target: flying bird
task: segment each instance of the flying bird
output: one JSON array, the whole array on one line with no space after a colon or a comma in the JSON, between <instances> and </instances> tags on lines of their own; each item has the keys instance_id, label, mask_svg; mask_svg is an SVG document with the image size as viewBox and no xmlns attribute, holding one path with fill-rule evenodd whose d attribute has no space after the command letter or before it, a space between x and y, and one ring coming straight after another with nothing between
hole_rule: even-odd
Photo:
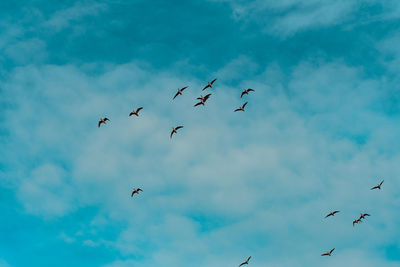
<instances>
[{"instance_id":1,"label":"flying bird","mask_svg":"<svg viewBox=\"0 0 400 267\"><path fill-rule=\"evenodd\" d=\"M332 216L333 216L337 213L341 211L334 210L336 211L331 212L324 217L326 218Z\"/></svg>"},{"instance_id":2,"label":"flying bird","mask_svg":"<svg viewBox=\"0 0 400 267\"><path fill-rule=\"evenodd\" d=\"M242 111L244 112L245 110L244 109L248 102L245 102L241 107L236 109L237 110L233 110L235 111L233 112Z\"/></svg>"},{"instance_id":3,"label":"flying bird","mask_svg":"<svg viewBox=\"0 0 400 267\"><path fill-rule=\"evenodd\" d=\"M354 224L358 224L361 220L359 219L355 219L357 220L354 220L352 224L353 224L353 228L354 226Z\"/></svg>"},{"instance_id":4,"label":"flying bird","mask_svg":"<svg viewBox=\"0 0 400 267\"><path fill-rule=\"evenodd\" d=\"M380 191L381 187L382 183L383 185L384 180L382 180L378 185L371 188L370 190L379 189Z\"/></svg>"},{"instance_id":5,"label":"flying bird","mask_svg":"<svg viewBox=\"0 0 400 267\"><path fill-rule=\"evenodd\" d=\"M256 90L249 88L247 89L246 89L241 93L241 97L242 99L243 95L248 95L248 93L253 91L253 92Z\"/></svg>"},{"instance_id":6,"label":"flying bird","mask_svg":"<svg viewBox=\"0 0 400 267\"><path fill-rule=\"evenodd\" d=\"M178 90L174 97L172 98L175 99L178 95L182 95L182 92L187 88L189 87L187 86L184 87L180 89L178 89Z\"/></svg>"},{"instance_id":7,"label":"flying bird","mask_svg":"<svg viewBox=\"0 0 400 267\"><path fill-rule=\"evenodd\" d=\"M170 135L170 138L172 138L173 134L178 132L176 131L181 128L183 128L183 126L178 126L174 128L173 128Z\"/></svg>"},{"instance_id":8,"label":"flying bird","mask_svg":"<svg viewBox=\"0 0 400 267\"><path fill-rule=\"evenodd\" d=\"M132 111L129 115L130 116L134 115L139 116L139 111L143 109L143 107L138 107L140 108L136 109L136 111Z\"/></svg>"},{"instance_id":9,"label":"flying bird","mask_svg":"<svg viewBox=\"0 0 400 267\"><path fill-rule=\"evenodd\" d=\"M362 214L361 212L359 220L361 221L361 219L365 219L366 216L370 216L371 215L366 213Z\"/></svg>"},{"instance_id":10,"label":"flying bird","mask_svg":"<svg viewBox=\"0 0 400 267\"><path fill-rule=\"evenodd\" d=\"M243 265L247 265L248 264L250 259L251 259L251 256L249 256L246 261L245 261L239 265L239 267Z\"/></svg>"},{"instance_id":11,"label":"flying bird","mask_svg":"<svg viewBox=\"0 0 400 267\"><path fill-rule=\"evenodd\" d=\"M131 194L131 198L132 197L135 195L133 194L139 194L140 191L144 192L143 191L141 188L136 188L138 189L134 189Z\"/></svg>"},{"instance_id":12,"label":"flying bird","mask_svg":"<svg viewBox=\"0 0 400 267\"><path fill-rule=\"evenodd\" d=\"M203 96L198 97L197 99L201 101L197 103L193 106L195 107L200 105L204 105L207 100L211 95L212 94L207 94L207 95L203 97Z\"/></svg>"},{"instance_id":13,"label":"flying bird","mask_svg":"<svg viewBox=\"0 0 400 267\"><path fill-rule=\"evenodd\" d=\"M98 127L100 127L102 123L105 124L106 124L106 121L110 121L106 116L105 118L101 118L98 123Z\"/></svg>"},{"instance_id":14,"label":"flying bird","mask_svg":"<svg viewBox=\"0 0 400 267\"><path fill-rule=\"evenodd\" d=\"M331 253L336 249L334 248L329 251L329 252L321 254L321 256L331 256Z\"/></svg>"},{"instance_id":15,"label":"flying bird","mask_svg":"<svg viewBox=\"0 0 400 267\"><path fill-rule=\"evenodd\" d=\"M208 88L212 88L213 83L218 79L215 79L210 82L208 82L208 84L201 90L204 90Z\"/></svg>"}]
</instances>

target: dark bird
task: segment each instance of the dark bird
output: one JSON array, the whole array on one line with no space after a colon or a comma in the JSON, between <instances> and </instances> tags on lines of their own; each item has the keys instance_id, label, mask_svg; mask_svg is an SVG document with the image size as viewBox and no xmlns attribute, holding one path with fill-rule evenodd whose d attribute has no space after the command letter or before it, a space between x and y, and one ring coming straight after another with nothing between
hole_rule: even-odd
<instances>
[{"instance_id":1,"label":"dark bird","mask_svg":"<svg viewBox=\"0 0 400 267\"><path fill-rule=\"evenodd\" d=\"M361 213L360 216L359 220L362 221L360 220L365 219L366 216L370 216L370 214L364 213L365 214Z\"/></svg>"},{"instance_id":2,"label":"dark bird","mask_svg":"<svg viewBox=\"0 0 400 267\"><path fill-rule=\"evenodd\" d=\"M139 111L143 109L143 107L138 107L140 108L136 109L136 111L132 111L129 115L130 116L134 115L139 116Z\"/></svg>"},{"instance_id":3,"label":"dark bird","mask_svg":"<svg viewBox=\"0 0 400 267\"><path fill-rule=\"evenodd\" d=\"M136 188L138 189L134 189L131 194L131 198L132 197L135 195L133 194L139 194L140 191L144 192L143 191L141 188Z\"/></svg>"},{"instance_id":4,"label":"dark bird","mask_svg":"<svg viewBox=\"0 0 400 267\"><path fill-rule=\"evenodd\" d=\"M334 250L336 248L334 248L329 251L329 252L321 254L321 256L331 256L331 254Z\"/></svg>"},{"instance_id":5,"label":"dark bird","mask_svg":"<svg viewBox=\"0 0 400 267\"><path fill-rule=\"evenodd\" d=\"M208 88L212 88L213 83L218 79L215 79L210 82L208 82L208 84L201 90L204 90Z\"/></svg>"},{"instance_id":6,"label":"dark bird","mask_svg":"<svg viewBox=\"0 0 400 267\"><path fill-rule=\"evenodd\" d=\"M240 111L244 111L242 112L246 111L244 109L248 102L245 102L241 107L233 111L235 112Z\"/></svg>"},{"instance_id":7,"label":"dark bird","mask_svg":"<svg viewBox=\"0 0 400 267\"><path fill-rule=\"evenodd\" d=\"M193 106L195 107L199 105L204 105L207 100L211 95L212 94L207 94L207 95L203 97L203 96L198 97L197 99L201 101L197 103Z\"/></svg>"},{"instance_id":8,"label":"dark bird","mask_svg":"<svg viewBox=\"0 0 400 267\"><path fill-rule=\"evenodd\" d=\"M336 211L331 212L324 217L326 218L330 216L333 216L337 213L341 211L334 210Z\"/></svg>"},{"instance_id":9,"label":"dark bird","mask_svg":"<svg viewBox=\"0 0 400 267\"><path fill-rule=\"evenodd\" d=\"M98 123L98 127L100 127L102 123L105 124L106 124L106 121L111 121L106 117L101 119L100 119Z\"/></svg>"},{"instance_id":10,"label":"dark bird","mask_svg":"<svg viewBox=\"0 0 400 267\"><path fill-rule=\"evenodd\" d=\"M182 92L187 88L189 87L187 86L184 87L180 89L178 89L178 90L174 97L172 98L175 99L178 95L182 95Z\"/></svg>"},{"instance_id":11,"label":"dark bird","mask_svg":"<svg viewBox=\"0 0 400 267\"><path fill-rule=\"evenodd\" d=\"M248 95L248 93L253 91L253 92L256 90L249 88L247 89L246 89L241 93L241 97L242 99L243 95Z\"/></svg>"},{"instance_id":12,"label":"dark bird","mask_svg":"<svg viewBox=\"0 0 400 267\"><path fill-rule=\"evenodd\" d=\"M362 220L358 219L355 219L357 220L354 220L352 224L353 224L353 228L355 223L356 224L360 222Z\"/></svg>"},{"instance_id":13,"label":"dark bird","mask_svg":"<svg viewBox=\"0 0 400 267\"><path fill-rule=\"evenodd\" d=\"M240 264L239 267L243 265L247 265L248 264L250 259L251 259L251 256L249 256L247 260Z\"/></svg>"},{"instance_id":14,"label":"dark bird","mask_svg":"<svg viewBox=\"0 0 400 267\"><path fill-rule=\"evenodd\" d=\"M176 131L181 128L183 128L183 126L178 126L174 128L173 128L170 135L170 138L172 138L173 134L178 132Z\"/></svg>"},{"instance_id":15,"label":"dark bird","mask_svg":"<svg viewBox=\"0 0 400 267\"><path fill-rule=\"evenodd\" d=\"M382 180L378 185L371 188L371 190L378 189L380 190L381 188L382 183L383 185L384 180Z\"/></svg>"}]
</instances>

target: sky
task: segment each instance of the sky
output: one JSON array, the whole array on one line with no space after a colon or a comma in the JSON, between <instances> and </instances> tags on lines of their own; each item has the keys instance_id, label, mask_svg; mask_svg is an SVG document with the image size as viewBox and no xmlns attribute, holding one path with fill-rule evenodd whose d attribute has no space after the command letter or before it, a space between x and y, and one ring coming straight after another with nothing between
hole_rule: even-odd
<instances>
[{"instance_id":1,"label":"sky","mask_svg":"<svg viewBox=\"0 0 400 267\"><path fill-rule=\"evenodd\" d=\"M249 266L372 266L400 266L400 179L400 90L399 86L400 54L400 2L371 0L217 0L163 1L159 0L49 1L40 0L18 1L0 1L0 221L0 267L19 266L95 266L114 267L137 266L237 266L251 255ZM198 95L212 93L205 106L193 107ZM361 213L370 213L370 217L353 227L352 222ZM172 126L185 125L171 140L169 136ZM128 117L130 111L143 105L140 117ZM176 89L189 85L182 95L173 100ZM256 91L240 99L240 92L247 87ZM97 128L98 119L107 116L111 121ZM131 199L132 188L142 187L143 192ZM214 87L202 92L202 88L215 77ZM232 112L248 100L245 112ZM382 190L369 190L384 179ZM332 210L341 210L334 217L324 218ZM335 247L331 257L319 256Z\"/></svg>"}]
</instances>

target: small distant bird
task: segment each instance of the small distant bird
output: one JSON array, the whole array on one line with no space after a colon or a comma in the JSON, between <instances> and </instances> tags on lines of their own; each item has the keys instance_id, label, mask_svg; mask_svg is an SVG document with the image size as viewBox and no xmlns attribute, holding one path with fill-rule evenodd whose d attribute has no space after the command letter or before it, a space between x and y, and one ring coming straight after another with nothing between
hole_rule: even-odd
<instances>
[{"instance_id":1,"label":"small distant bird","mask_svg":"<svg viewBox=\"0 0 400 267\"><path fill-rule=\"evenodd\" d=\"M235 111L233 112L242 111L244 112L245 110L244 109L248 102L245 102L241 107L236 109L237 110L233 110Z\"/></svg>"},{"instance_id":2,"label":"small distant bird","mask_svg":"<svg viewBox=\"0 0 400 267\"><path fill-rule=\"evenodd\" d=\"M242 99L243 95L248 95L248 93L253 91L253 92L256 90L249 88L247 89L246 89L241 93L241 97Z\"/></svg>"},{"instance_id":3,"label":"small distant bird","mask_svg":"<svg viewBox=\"0 0 400 267\"><path fill-rule=\"evenodd\" d=\"M203 96L198 97L197 99L201 101L197 103L193 106L195 107L199 105L204 105L207 100L211 95L212 94L207 94L207 95L203 97Z\"/></svg>"},{"instance_id":4,"label":"small distant bird","mask_svg":"<svg viewBox=\"0 0 400 267\"><path fill-rule=\"evenodd\" d=\"M249 256L247 260L240 264L239 267L243 265L248 265L249 261L251 258L251 256Z\"/></svg>"},{"instance_id":5,"label":"small distant bird","mask_svg":"<svg viewBox=\"0 0 400 267\"><path fill-rule=\"evenodd\" d=\"M133 194L139 194L140 191L144 192L143 191L141 188L136 188L138 189L134 189L131 194L131 198L132 197L135 195Z\"/></svg>"},{"instance_id":6,"label":"small distant bird","mask_svg":"<svg viewBox=\"0 0 400 267\"><path fill-rule=\"evenodd\" d=\"M331 253L336 249L334 248L329 251L329 252L321 254L321 256L331 256Z\"/></svg>"},{"instance_id":7,"label":"small distant bird","mask_svg":"<svg viewBox=\"0 0 400 267\"><path fill-rule=\"evenodd\" d=\"M189 87L187 86L184 87L180 89L178 89L178 90L174 97L172 98L175 99L178 95L182 95L182 92L187 88Z\"/></svg>"},{"instance_id":8,"label":"small distant bird","mask_svg":"<svg viewBox=\"0 0 400 267\"><path fill-rule=\"evenodd\" d=\"M181 128L183 128L183 126L178 126L174 128L173 128L170 135L170 138L172 138L173 134L178 132L176 131Z\"/></svg>"},{"instance_id":9,"label":"small distant bird","mask_svg":"<svg viewBox=\"0 0 400 267\"><path fill-rule=\"evenodd\" d=\"M381 187L382 183L383 185L384 180L382 180L378 185L371 188L370 190L379 189L380 191Z\"/></svg>"},{"instance_id":10,"label":"small distant bird","mask_svg":"<svg viewBox=\"0 0 400 267\"><path fill-rule=\"evenodd\" d=\"M362 214L361 212L359 220L361 221L362 218L363 220L366 216L370 216L371 215L366 213Z\"/></svg>"},{"instance_id":11,"label":"small distant bird","mask_svg":"<svg viewBox=\"0 0 400 267\"><path fill-rule=\"evenodd\" d=\"M341 211L334 210L336 211L331 212L324 217L326 218L330 216L333 216L337 213Z\"/></svg>"},{"instance_id":12,"label":"small distant bird","mask_svg":"<svg viewBox=\"0 0 400 267\"><path fill-rule=\"evenodd\" d=\"M132 111L129 115L130 116L134 115L139 116L139 111L143 109L143 107L138 107L140 108L136 109L136 111Z\"/></svg>"},{"instance_id":13,"label":"small distant bird","mask_svg":"<svg viewBox=\"0 0 400 267\"><path fill-rule=\"evenodd\" d=\"M210 82L208 82L208 84L201 90L204 90L208 88L212 88L213 83L218 79L215 79Z\"/></svg>"},{"instance_id":14,"label":"small distant bird","mask_svg":"<svg viewBox=\"0 0 400 267\"><path fill-rule=\"evenodd\" d=\"M106 121L110 121L106 116L105 118L101 118L98 123L98 127L100 127L102 123L105 124L106 124Z\"/></svg>"},{"instance_id":15,"label":"small distant bird","mask_svg":"<svg viewBox=\"0 0 400 267\"><path fill-rule=\"evenodd\" d=\"M352 224L353 224L353 228L354 226L354 224L358 224L361 220L359 219L355 219L357 220L354 220Z\"/></svg>"}]
</instances>

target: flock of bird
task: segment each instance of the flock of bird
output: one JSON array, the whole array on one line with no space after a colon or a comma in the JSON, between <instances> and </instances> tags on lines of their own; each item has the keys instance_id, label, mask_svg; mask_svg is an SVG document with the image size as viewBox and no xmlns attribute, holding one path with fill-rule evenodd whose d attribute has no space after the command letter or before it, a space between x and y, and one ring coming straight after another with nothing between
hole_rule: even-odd
<instances>
[{"instance_id":1,"label":"flock of bird","mask_svg":"<svg viewBox=\"0 0 400 267\"><path fill-rule=\"evenodd\" d=\"M355 224L361 223L363 219L365 219L366 216L371 216L370 214L366 213L360 213L360 217L352 221L353 228ZM379 189L380 190L382 185L384 181L383 179L379 184L375 186L370 189L371 190ZM327 218L331 216L334 216L335 214L340 212L339 210L335 210L326 215L325 218ZM336 249L334 248L327 252L320 255L323 256L331 256L331 253Z\"/></svg>"},{"instance_id":2,"label":"flock of bird","mask_svg":"<svg viewBox=\"0 0 400 267\"><path fill-rule=\"evenodd\" d=\"M204 106L206 102L212 94L210 92L209 94L195 98L199 101L193 106L196 107L202 105ZM359 218L353 221L353 226L361 222L367 216L371 215L366 213L361 213ZM170 133L170 137L172 140L173 135L178 133L178 130L183 128L184 126L180 125L180 126L173 127ZM178 96L183 94L183 91L187 89L190 86L185 86L185 87L178 89L175 95L174 94L173 100ZM144 107L140 107L130 112L129 116L134 115L138 117L140 112ZM249 88L242 91L240 97L241 99L244 95L248 95L251 91L252 93L256 90ZM99 129L102 124L106 124L107 121L110 121L110 119L106 117L99 119L98 125ZM209 88L213 88L213 84L218 79L214 79L205 86L202 90L203 91ZM244 113L246 105L249 103L245 102L238 108L234 110L234 112L243 111ZM134 188L131 193L131 197L144 191L140 188ZM325 218L331 217L340 212L339 210L335 210L326 215ZM251 257L250 255L246 260L239 265L239 267L245 265L249 264ZM371 188L371 190L378 189L380 190L383 183L383 179L379 184ZM335 248L333 248L328 252L321 254L321 256L331 256Z\"/></svg>"}]
</instances>

